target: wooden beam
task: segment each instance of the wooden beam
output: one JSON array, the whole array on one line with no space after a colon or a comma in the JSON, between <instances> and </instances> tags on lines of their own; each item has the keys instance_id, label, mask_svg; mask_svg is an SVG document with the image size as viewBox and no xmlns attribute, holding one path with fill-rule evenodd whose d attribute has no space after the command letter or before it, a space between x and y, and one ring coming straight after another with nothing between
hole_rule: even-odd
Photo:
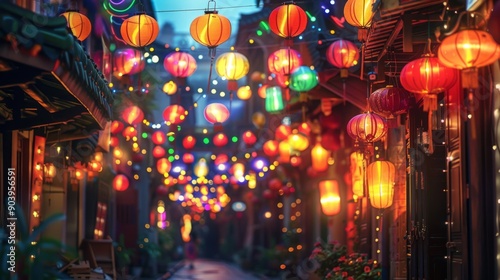
<instances>
[{"instance_id":1,"label":"wooden beam","mask_svg":"<svg viewBox=\"0 0 500 280\"><path fill-rule=\"evenodd\" d=\"M27 83L29 84L20 84L19 87L27 94L33 99L38 102L41 106L47 110L48 112L53 113L57 112L57 108L54 107L46 96L36 89L32 83Z\"/></svg>"},{"instance_id":2,"label":"wooden beam","mask_svg":"<svg viewBox=\"0 0 500 280\"><path fill-rule=\"evenodd\" d=\"M0 130L4 131L17 130L27 130L50 125L54 125L63 124L68 122L82 114L86 112L85 108L78 106L55 112L57 113L52 113L45 116L43 114L35 117L15 119L8 121L1 125Z\"/></svg>"},{"instance_id":3,"label":"wooden beam","mask_svg":"<svg viewBox=\"0 0 500 280\"><path fill-rule=\"evenodd\" d=\"M393 45L394 41L397 37L400 32L403 28L403 20L401 19L399 19L397 23L389 37L386 42L382 50L378 56L377 61L379 61L384 57L387 52L387 49L391 46Z\"/></svg>"}]
</instances>

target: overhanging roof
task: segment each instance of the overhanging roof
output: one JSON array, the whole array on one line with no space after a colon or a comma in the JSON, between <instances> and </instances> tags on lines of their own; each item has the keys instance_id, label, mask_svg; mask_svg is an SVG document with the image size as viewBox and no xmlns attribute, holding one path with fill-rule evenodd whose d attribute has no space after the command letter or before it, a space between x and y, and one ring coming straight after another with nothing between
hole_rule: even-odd
<instances>
[{"instance_id":1,"label":"overhanging roof","mask_svg":"<svg viewBox=\"0 0 500 280\"><path fill-rule=\"evenodd\" d=\"M36 14L30 11L8 3L0 3L0 130L25 130L45 127L51 130L58 130L59 137L66 135L76 138L85 138L97 130L102 130L111 117L111 106L113 98L102 74L76 38L67 31L66 20L62 17L48 17Z\"/></svg>"}]
</instances>

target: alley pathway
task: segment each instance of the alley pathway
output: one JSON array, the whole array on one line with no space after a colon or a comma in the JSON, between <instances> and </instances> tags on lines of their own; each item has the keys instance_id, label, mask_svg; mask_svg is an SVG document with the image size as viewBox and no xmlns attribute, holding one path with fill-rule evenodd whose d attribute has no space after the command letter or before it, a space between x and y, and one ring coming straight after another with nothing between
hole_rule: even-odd
<instances>
[{"instance_id":1,"label":"alley pathway","mask_svg":"<svg viewBox=\"0 0 500 280\"><path fill-rule=\"evenodd\" d=\"M226 263L208 260L201 259L197 259L194 263L194 268L190 269L186 264L167 279L179 280L256 280L261 279L248 273L246 273L235 267Z\"/></svg>"}]
</instances>

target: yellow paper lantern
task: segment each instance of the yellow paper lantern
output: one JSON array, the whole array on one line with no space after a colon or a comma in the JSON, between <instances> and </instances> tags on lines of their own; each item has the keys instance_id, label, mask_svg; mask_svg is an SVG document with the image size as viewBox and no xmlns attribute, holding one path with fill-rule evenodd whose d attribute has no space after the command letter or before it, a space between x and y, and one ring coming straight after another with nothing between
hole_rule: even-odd
<instances>
[{"instance_id":1,"label":"yellow paper lantern","mask_svg":"<svg viewBox=\"0 0 500 280\"><path fill-rule=\"evenodd\" d=\"M223 54L218 57L215 64L216 70L219 76L224 77L228 80L228 90L233 91L238 89L237 80L241 79L248 73L249 69L249 63L247 58L243 54L236 52L232 51Z\"/></svg>"},{"instance_id":2,"label":"yellow paper lantern","mask_svg":"<svg viewBox=\"0 0 500 280\"><path fill-rule=\"evenodd\" d=\"M344 16L346 21L351 25L358 28L358 40L363 42L366 41L367 35L367 30L371 25L375 10L374 7L376 0L348 0L344 7Z\"/></svg>"},{"instance_id":3,"label":"yellow paper lantern","mask_svg":"<svg viewBox=\"0 0 500 280\"><path fill-rule=\"evenodd\" d=\"M163 93L164 92L168 95L172 95L176 93L178 88L175 82L171 81L165 83L162 89L163 89Z\"/></svg>"},{"instance_id":4,"label":"yellow paper lantern","mask_svg":"<svg viewBox=\"0 0 500 280\"><path fill-rule=\"evenodd\" d=\"M363 185L364 172L363 168L364 162L364 155L361 153L357 152L353 152L350 156L350 170L352 182L352 189L353 195L356 195L358 197L363 197L364 195L364 183Z\"/></svg>"},{"instance_id":5,"label":"yellow paper lantern","mask_svg":"<svg viewBox=\"0 0 500 280\"><path fill-rule=\"evenodd\" d=\"M288 141L290 145L291 148L296 151L301 152L305 150L309 147L309 140L307 136L297 131L288 136Z\"/></svg>"},{"instance_id":6,"label":"yellow paper lantern","mask_svg":"<svg viewBox=\"0 0 500 280\"><path fill-rule=\"evenodd\" d=\"M394 192L395 170L394 164L389 161L376 161L367 166L366 173L369 197L371 205L375 208L382 209L387 208L391 206L393 202Z\"/></svg>"},{"instance_id":7,"label":"yellow paper lantern","mask_svg":"<svg viewBox=\"0 0 500 280\"><path fill-rule=\"evenodd\" d=\"M340 213L341 207L341 202L338 183L336 180L324 180L319 182L320 197L320 201L323 213L328 216L332 216Z\"/></svg>"},{"instance_id":8,"label":"yellow paper lantern","mask_svg":"<svg viewBox=\"0 0 500 280\"><path fill-rule=\"evenodd\" d=\"M124 41L129 45L133 47L143 47L148 45L154 42L158 35L159 31L159 27L157 21L153 17L149 16L144 13L141 13L128 18L121 24L120 32Z\"/></svg>"},{"instance_id":9,"label":"yellow paper lantern","mask_svg":"<svg viewBox=\"0 0 500 280\"><path fill-rule=\"evenodd\" d=\"M241 87L237 90L237 97L242 100L247 100L251 98L252 94L252 92L250 86L246 85Z\"/></svg>"}]
</instances>

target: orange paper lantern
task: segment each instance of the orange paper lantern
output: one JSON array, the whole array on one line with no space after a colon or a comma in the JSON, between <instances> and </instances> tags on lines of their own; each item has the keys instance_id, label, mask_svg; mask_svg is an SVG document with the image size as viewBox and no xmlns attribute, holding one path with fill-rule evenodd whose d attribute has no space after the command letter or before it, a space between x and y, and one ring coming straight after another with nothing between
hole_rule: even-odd
<instances>
[{"instance_id":1,"label":"orange paper lantern","mask_svg":"<svg viewBox=\"0 0 500 280\"><path fill-rule=\"evenodd\" d=\"M169 105L163 112L163 117L165 121L166 121L168 125L174 125L182 123L185 119L186 115L186 110L180 105Z\"/></svg>"},{"instance_id":2,"label":"orange paper lantern","mask_svg":"<svg viewBox=\"0 0 500 280\"><path fill-rule=\"evenodd\" d=\"M113 187L116 191L123 191L127 190L129 186L129 182L128 178L124 175L123 174L119 174L115 176L112 183Z\"/></svg>"},{"instance_id":3,"label":"orange paper lantern","mask_svg":"<svg viewBox=\"0 0 500 280\"><path fill-rule=\"evenodd\" d=\"M270 157L273 157L278 155L279 149L278 151L279 142L275 140L267 140L263 145L263 150L264 154Z\"/></svg>"},{"instance_id":4,"label":"orange paper lantern","mask_svg":"<svg viewBox=\"0 0 500 280\"><path fill-rule=\"evenodd\" d=\"M393 202L394 192L395 170L395 166L389 161L376 161L367 166L366 175L368 188L368 192L371 205L375 208L382 209L387 208L391 206Z\"/></svg>"},{"instance_id":5,"label":"orange paper lantern","mask_svg":"<svg viewBox=\"0 0 500 280\"><path fill-rule=\"evenodd\" d=\"M124 110L122 114L122 119L123 117L124 121L130 125L134 125L138 124L142 122L144 118L144 114L142 110L137 106L130 106Z\"/></svg>"},{"instance_id":6,"label":"orange paper lantern","mask_svg":"<svg viewBox=\"0 0 500 280\"><path fill-rule=\"evenodd\" d=\"M208 105L207 105L204 111L204 115L206 120L211 123L214 124L221 124L226 121L229 117L230 113L226 106L220 103L212 103Z\"/></svg>"},{"instance_id":7,"label":"orange paper lantern","mask_svg":"<svg viewBox=\"0 0 500 280\"><path fill-rule=\"evenodd\" d=\"M88 17L76 11L68 11L61 14L61 16L65 17L67 21L67 25L71 32L79 41L83 41L90 35L92 26L90 21Z\"/></svg>"},{"instance_id":8,"label":"orange paper lantern","mask_svg":"<svg viewBox=\"0 0 500 280\"><path fill-rule=\"evenodd\" d=\"M327 61L334 66L340 69L340 74L341 78L348 78L348 68L349 68L358 64L359 56L359 50L355 44L347 40L340 39L332 43L328 48L326 55Z\"/></svg>"},{"instance_id":9,"label":"orange paper lantern","mask_svg":"<svg viewBox=\"0 0 500 280\"><path fill-rule=\"evenodd\" d=\"M328 216L332 216L340 213L341 209L341 202L339 188L337 180L324 180L319 182L320 197L320 201L323 213Z\"/></svg>"},{"instance_id":10,"label":"orange paper lantern","mask_svg":"<svg viewBox=\"0 0 500 280\"><path fill-rule=\"evenodd\" d=\"M129 45L133 47L143 47L153 43L156 39L159 33L159 27L157 21L153 17L149 16L144 13L140 13L126 19L122 24L120 28L120 33L124 41Z\"/></svg>"},{"instance_id":11,"label":"orange paper lantern","mask_svg":"<svg viewBox=\"0 0 500 280\"><path fill-rule=\"evenodd\" d=\"M188 150L193 149L196 143L196 138L190 135L186 135L188 136L185 136L182 142L183 147Z\"/></svg>"},{"instance_id":12,"label":"orange paper lantern","mask_svg":"<svg viewBox=\"0 0 500 280\"><path fill-rule=\"evenodd\" d=\"M314 170L320 172L325 171L328 169L328 165L329 151L323 148L321 144L319 143L322 141L318 141L315 145L311 150L311 154L312 166Z\"/></svg>"},{"instance_id":13,"label":"orange paper lantern","mask_svg":"<svg viewBox=\"0 0 500 280\"><path fill-rule=\"evenodd\" d=\"M302 59L300 55L296 50L289 48L284 48L276 51L271 54L268 58L268 68L271 73L275 73L276 75L280 75L287 76L297 68L302 65Z\"/></svg>"},{"instance_id":14,"label":"orange paper lantern","mask_svg":"<svg viewBox=\"0 0 500 280\"><path fill-rule=\"evenodd\" d=\"M294 37L298 36L306 29L307 25L307 15L305 11L300 7L292 3L286 3L272 10L269 16L269 26L272 32L283 38L290 39Z\"/></svg>"},{"instance_id":15,"label":"orange paper lantern","mask_svg":"<svg viewBox=\"0 0 500 280\"><path fill-rule=\"evenodd\" d=\"M214 48L223 43L229 39L231 34L231 25L230 21L226 17L219 15L215 8L213 9L215 10L205 11L205 14L196 18L191 22L190 29L190 33L193 39L197 42L209 48Z\"/></svg>"}]
</instances>

